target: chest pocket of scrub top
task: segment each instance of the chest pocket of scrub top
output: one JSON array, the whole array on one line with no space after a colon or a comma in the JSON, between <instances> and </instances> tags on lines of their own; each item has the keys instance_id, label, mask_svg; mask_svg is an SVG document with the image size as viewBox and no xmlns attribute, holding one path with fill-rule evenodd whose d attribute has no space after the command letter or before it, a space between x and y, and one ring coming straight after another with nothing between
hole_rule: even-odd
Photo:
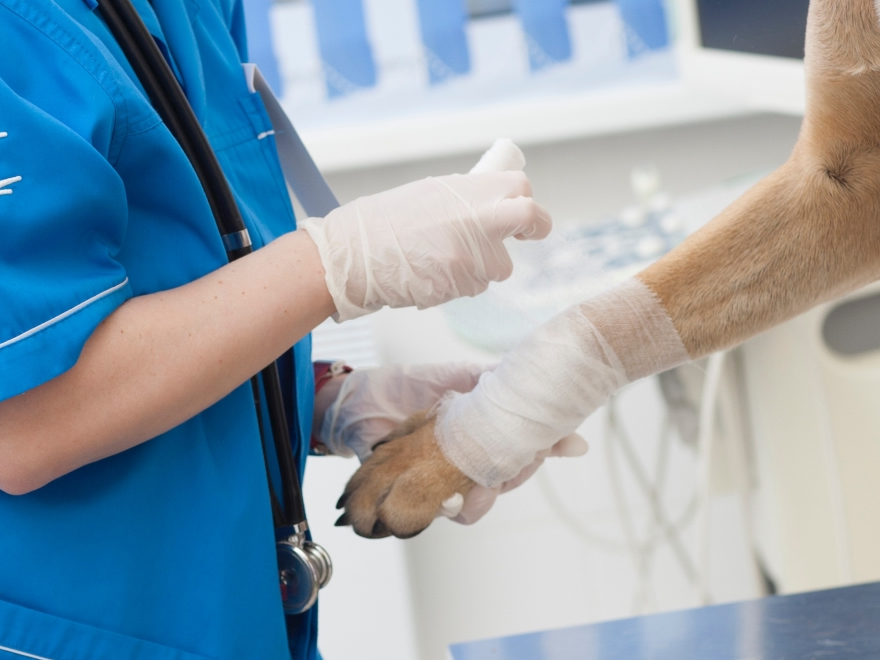
<instances>
[{"instance_id":1,"label":"chest pocket of scrub top","mask_svg":"<svg viewBox=\"0 0 880 660\"><path fill-rule=\"evenodd\" d=\"M212 660L206 656L193 654L53 616L0 600L0 660Z\"/></svg>"},{"instance_id":2,"label":"chest pocket of scrub top","mask_svg":"<svg viewBox=\"0 0 880 660\"><path fill-rule=\"evenodd\" d=\"M209 136L218 158L236 196L240 208L251 231L255 247L261 247L283 234L295 230L295 223L290 199L277 155L273 128L259 93L249 93L239 99L239 123L234 130L218 136Z\"/></svg>"}]
</instances>

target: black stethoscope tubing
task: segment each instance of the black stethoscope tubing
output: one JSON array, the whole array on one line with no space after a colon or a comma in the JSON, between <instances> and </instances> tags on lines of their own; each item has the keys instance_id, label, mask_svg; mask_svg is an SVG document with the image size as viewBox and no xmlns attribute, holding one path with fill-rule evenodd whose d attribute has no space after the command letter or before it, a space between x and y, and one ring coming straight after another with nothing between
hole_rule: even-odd
<instances>
[{"instance_id":1,"label":"black stethoscope tubing","mask_svg":"<svg viewBox=\"0 0 880 660\"><path fill-rule=\"evenodd\" d=\"M192 165L204 189L230 262L250 254L253 250L247 237L247 230L231 190L214 152L177 79L148 29L129 0L97 0L102 16L144 88L154 108L181 146ZM302 490L294 459L277 364L273 362L261 371L263 390L282 482L283 511L277 499L268 469L268 458L263 447L273 511L275 527L303 527L306 521ZM260 379L256 375L251 379L260 431L263 436Z\"/></svg>"}]
</instances>

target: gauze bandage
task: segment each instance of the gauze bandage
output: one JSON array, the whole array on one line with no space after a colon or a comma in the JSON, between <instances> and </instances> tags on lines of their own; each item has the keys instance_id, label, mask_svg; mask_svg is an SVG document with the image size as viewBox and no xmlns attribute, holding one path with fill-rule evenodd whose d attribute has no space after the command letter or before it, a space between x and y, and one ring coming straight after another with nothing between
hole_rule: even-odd
<instances>
[{"instance_id":1,"label":"gauze bandage","mask_svg":"<svg viewBox=\"0 0 880 660\"><path fill-rule=\"evenodd\" d=\"M484 291L491 281L500 281L509 277L513 266L503 240L512 236L522 239L541 239L549 234L552 222L548 212L533 201L527 179L519 172L485 172L497 159L507 163L512 157L511 144L483 157L492 160L478 173L430 178L374 195L358 199L333 211L325 218L309 218L299 224L316 243L326 273L325 280L337 310L333 318L339 322L355 318L387 306L429 308L462 296L474 296Z\"/></svg>"},{"instance_id":2,"label":"gauze bandage","mask_svg":"<svg viewBox=\"0 0 880 660\"><path fill-rule=\"evenodd\" d=\"M640 281L634 278L584 303L570 308L539 328L508 353L495 371L484 374L472 393L448 395L437 407L436 435L439 446L447 458L466 475L482 486L494 488L512 479L561 439L573 433L591 413L606 403L611 394L632 381L680 365L689 359L676 329L656 296Z\"/></svg>"}]
</instances>

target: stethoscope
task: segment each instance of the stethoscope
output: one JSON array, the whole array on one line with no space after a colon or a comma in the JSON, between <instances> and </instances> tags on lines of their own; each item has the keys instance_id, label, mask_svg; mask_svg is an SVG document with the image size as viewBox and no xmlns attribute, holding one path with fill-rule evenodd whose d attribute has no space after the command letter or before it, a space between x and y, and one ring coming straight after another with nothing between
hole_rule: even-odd
<instances>
[{"instance_id":1,"label":"stethoscope","mask_svg":"<svg viewBox=\"0 0 880 660\"><path fill-rule=\"evenodd\" d=\"M96 4L107 25L123 51L157 112L186 153L204 189L230 262L253 252L249 235L229 185L209 142L168 62L130 0L91 0L90 4ZM308 527L300 482L294 461L277 364L273 362L251 380L261 438L265 438L261 400L265 401L281 476L283 508L275 492L263 443L276 537L276 546L281 594L285 614L296 614L308 610L316 602L319 589L325 587L332 575L332 563L328 554L322 547L307 539Z\"/></svg>"}]
</instances>

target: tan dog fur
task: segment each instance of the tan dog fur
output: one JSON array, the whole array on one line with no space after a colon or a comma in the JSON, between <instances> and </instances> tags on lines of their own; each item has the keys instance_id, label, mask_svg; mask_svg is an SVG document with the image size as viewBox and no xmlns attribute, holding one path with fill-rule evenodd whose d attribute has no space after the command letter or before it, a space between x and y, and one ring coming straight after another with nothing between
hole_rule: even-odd
<instances>
[{"instance_id":1,"label":"tan dog fur","mask_svg":"<svg viewBox=\"0 0 880 660\"><path fill-rule=\"evenodd\" d=\"M409 538L421 532L433 521L442 503L457 493L466 494L473 487L474 483L445 459L433 438L434 418L424 413L420 413L408 419L381 443L375 446L372 455L349 481L337 507L345 507L346 511L336 525L351 525L358 535L370 538L383 538L392 534L400 538Z\"/></svg>"},{"instance_id":2,"label":"tan dog fur","mask_svg":"<svg viewBox=\"0 0 880 660\"><path fill-rule=\"evenodd\" d=\"M735 345L818 304L844 294L880 278L880 20L873 0L812 0L808 24L806 62L808 98L801 134L789 161L671 253L637 276L660 298L693 359ZM433 425L422 414L397 431L351 479L342 502L347 510L340 522L351 522L360 534L411 536L428 525L445 499L455 492L467 492L473 484L443 457L433 439Z\"/></svg>"},{"instance_id":3,"label":"tan dog fur","mask_svg":"<svg viewBox=\"0 0 880 660\"><path fill-rule=\"evenodd\" d=\"M799 140L789 161L677 249L638 275L661 299L693 359L731 346L819 304L880 278L880 25L872 0L822 0L811 3L807 41L808 105Z\"/></svg>"}]
</instances>

